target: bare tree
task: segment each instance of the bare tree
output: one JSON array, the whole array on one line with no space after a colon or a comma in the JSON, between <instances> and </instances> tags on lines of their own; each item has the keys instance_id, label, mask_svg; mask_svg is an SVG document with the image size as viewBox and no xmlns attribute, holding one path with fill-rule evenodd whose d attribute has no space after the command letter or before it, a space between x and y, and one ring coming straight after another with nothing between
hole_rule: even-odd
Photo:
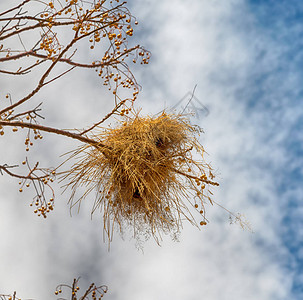
<instances>
[{"instance_id":1,"label":"bare tree","mask_svg":"<svg viewBox=\"0 0 303 300\"><path fill-rule=\"evenodd\" d=\"M27 157L22 163L27 169L26 173L18 172L18 165L0 164L0 173L19 179L19 191L32 187L35 194L30 205L34 207L34 213L41 217L47 218L47 214L53 210L55 205L55 195L53 184L60 177L68 181L66 185L72 189L70 201L71 206L78 204L93 191L97 193L92 211L99 209L103 210L104 231L110 243L115 225L122 231L126 227L133 227L135 237L141 234L155 237L157 244L161 239L161 233L171 233L175 238L182 227L182 221L186 220L196 226L207 224L205 203L214 204L211 188L219 185L214 179L213 169L204 159L204 149L197 137L202 129L191 124L183 114L169 114L165 112L153 117L141 117L134 107L140 88L129 66L130 63L148 64L151 54L140 45L129 46L129 39L134 33L133 27L138 23L127 8L125 3L118 0L52 0L48 2L40 0L25 0L19 4L0 13L0 72L2 76L19 77L26 78L35 73L36 82L29 92L18 98L12 93L7 93L4 101L0 101L0 140L5 139L5 132L10 129L14 132L26 131L25 146L27 152L35 141L43 138L43 133L51 133L82 142L79 148L71 152L70 159L77 160L69 170L61 171L62 165L44 168L37 162L32 165ZM76 68L95 70L103 83L113 94L114 108L103 118L96 123L72 130L65 130L48 126L45 122L40 104L34 105L34 100L41 89L66 75ZM92 285L79 297L78 280L74 279L72 286L58 285L55 295L61 294L63 288L69 289L71 299L101 299L108 287ZM114 115L122 117L120 126L97 133L103 123ZM93 58L86 61L79 60L78 49L87 49ZM11 300L20 298L14 295L0 295L0 299ZM87 189L78 198L77 191L83 186ZM228 211L232 215L243 225L240 218ZM198 214L198 221L193 212Z\"/></svg>"},{"instance_id":2,"label":"bare tree","mask_svg":"<svg viewBox=\"0 0 303 300\"><path fill-rule=\"evenodd\" d=\"M46 132L53 133L75 139L95 146L96 142L88 136L92 130L114 114L123 114L128 113L139 92L139 87L128 65L130 58L135 62L139 60L142 64L147 64L151 54L140 46L128 47L128 38L133 35L133 26L138 23L125 6L126 2L112 1L84 1L80 0L44 2L46 1L25 0L18 5L0 13L0 60L1 64L0 71L4 76L20 76L25 77L29 74L35 72L35 78L39 78L31 91L19 99L15 99L13 94L7 94L5 107L0 107L0 137L5 134L6 127L12 127L13 132L20 130L27 130L27 135L25 140L26 150L33 144L34 140L42 139L42 134ZM22 109L22 104L30 102L42 88L65 75L76 68L95 70L102 81L114 94L115 108L96 124L88 124L86 129L78 128L72 132L39 124L43 119L41 104L28 110ZM53 209L55 196L51 183L56 179L56 168L41 168L38 162L32 166L27 159L21 163L28 167L28 174L20 174L16 172L18 165L0 164L0 172L19 179L21 193L25 187L33 186L36 194L32 204L36 206L35 213L44 217ZM95 57L94 61L78 61L77 56L77 48L83 40L88 42L81 47L88 47ZM118 92L120 88L130 89L130 97L121 99ZM104 53L102 57L98 56L100 52L98 45L102 39ZM57 65L65 65L65 70L59 69ZM30 42L31 46L24 46Z\"/></svg>"},{"instance_id":3,"label":"bare tree","mask_svg":"<svg viewBox=\"0 0 303 300\"><path fill-rule=\"evenodd\" d=\"M87 159L75 164L73 168L65 172L68 184L72 188L71 205L75 204L73 200L79 187L84 185L88 188L76 203L83 199L93 190L99 190L93 210L101 207L104 212L104 229L110 242L115 223L122 232L124 224L134 226L135 234L149 232L158 241L160 232L180 231L182 215L196 226L195 220L183 200L184 196L197 198L189 204L197 210L202 218L200 225L207 225L204 206L204 199L211 201L209 187L218 184L213 181L214 176L209 165L203 159L204 150L195 137L201 129L191 126L182 115L169 115L164 113L158 118L142 118L135 112L123 122L125 130L118 128L98 135L93 131L113 115L127 116L133 108L133 104L139 92L139 86L128 64L129 60L147 65L151 54L141 46L128 47L128 40L134 33L133 27L138 23L126 7L125 2L100 0L96 1L72 0L47 2L32 0L25 0L18 5L0 13L0 22L2 26L0 32L1 73L5 76L21 76L25 77L34 72L37 83L30 92L18 99L11 94L6 95L6 105L0 109L0 134L3 139L8 126L14 131L27 130L25 142L27 152L35 140L41 139L43 133L52 133L81 141L85 145L74 151L70 158L77 158L78 154L87 154ZM84 68L96 70L106 86L112 91L115 105L113 109L99 122L69 131L45 125L40 105L24 110L23 105L30 102L42 88L61 78L75 68ZM18 165L0 164L0 172L19 179L19 192L28 187L33 187L35 195L31 204L34 208L34 213L45 218L54 207L55 194L52 185L58 176L58 166L51 168L42 168L37 161L33 166L27 157L22 163L28 168L27 174L20 174L16 172ZM77 54L77 46L86 47L94 53L102 39L103 57L97 57L92 61L79 61ZM120 89L130 90L129 97L120 98L119 93ZM193 149L202 157L200 161L194 160L191 153ZM67 66L63 70L58 65Z\"/></svg>"},{"instance_id":4,"label":"bare tree","mask_svg":"<svg viewBox=\"0 0 303 300\"><path fill-rule=\"evenodd\" d=\"M128 113L137 97L140 88L128 64L135 63L147 64L151 54L139 45L129 47L128 40L134 33L133 27L138 24L126 6L126 2L99 0L61 0L42 1L36 0L24 0L17 5L0 13L0 72L2 76L20 77L25 78L33 74L38 79L30 92L17 99L14 94L7 93L5 101L1 101L0 112L0 136L2 144L6 132L10 127L14 133L20 130L26 130L25 148L27 152L36 140L43 139L43 133L52 133L74 139L87 144L96 145L96 141L90 137L91 131L113 115L123 115ZM115 107L103 119L94 124L87 124L87 128L79 128L69 131L51 127L45 124L41 104L30 109L23 109L25 102L29 107L41 89L66 75L76 68L94 70L100 78L104 85L112 91ZM48 213L54 209L55 194L52 185L57 178L57 167L49 168L40 167L39 161L32 165L27 157L22 163L29 171L24 174L18 172L18 165L9 165L3 162L0 166L0 173L19 179L19 191L32 187L35 194L31 205L37 215L46 218ZM68 288L70 292L70 299L101 299L107 290L107 286L97 286L93 284L80 296L76 278L71 286L61 285L57 287L55 294L60 295L63 288ZM78 46L87 48L94 60L80 61L77 55ZM0 295L0 299L12 300L19 299L14 292L12 295ZM129 97L120 98L119 89L129 90Z\"/></svg>"}]
</instances>

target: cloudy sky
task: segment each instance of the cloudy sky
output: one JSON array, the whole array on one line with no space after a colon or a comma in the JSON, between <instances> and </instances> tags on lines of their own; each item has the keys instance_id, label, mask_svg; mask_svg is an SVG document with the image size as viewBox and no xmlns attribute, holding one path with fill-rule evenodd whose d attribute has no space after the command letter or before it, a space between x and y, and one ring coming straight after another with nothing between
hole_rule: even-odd
<instances>
[{"instance_id":1,"label":"cloudy sky","mask_svg":"<svg viewBox=\"0 0 303 300\"><path fill-rule=\"evenodd\" d=\"M226 212L215 205L207 207L210 223L201 230L185 224L179 242L173 242L167 235L159 248L153 240L146 241L143 252L137 249L135 241L126 235L123 241L117 233L109 253L102 237L102 216L96 213L91 221L90 214L93 199L87 199L78 215L75 210L71 218L67 202L69 195L57 193L56 210L45 220L37 218L28 205L31 195L18 193L18 182L6 176L0 176L0 293L12 293L15 289L22 298L55 299L54 290L58 283L71 283L74 277L81 276L80 286L82 290L92 282L109 285L109 292L103 299L116 300L184 300L241 300L260 299L264 300L303 299L303 190L302 186L303 122L302 88L303 38L303 3L296 0L250 0L173 0L131 0L128 4L132 13L139 20L134 39L152 52L151 64L135 70L136 78L143 88L137 103L143 114L154 114L164 109L173 107L197 85L193 102L200 109L198 118L193 118L204 130L201 140L208 153L207 159L215 169L220 186L214 193L215 200L232 211L243 213L251 224L254 233L243 231L237 224L230 225ZM80 70L70 74L42 91L33 101L42 102L47 123L60 128L74 128L88 125L104 116L112 106L110 94L104 90L94 72ZM33 148L31 157L45 166L52 166L62 161L61 155L79 144L56 136L47 135ZM25 158L25 150L17 135L8 134L0 139L0 163L17 164ZM8 92L17 97L23 93L29 83L16 83L1 75L0 84L1 99ZM0 5L1 11L8 5L7 1ZM205 114L204 105L210 113Z\"/></svg>"}]
</instances>

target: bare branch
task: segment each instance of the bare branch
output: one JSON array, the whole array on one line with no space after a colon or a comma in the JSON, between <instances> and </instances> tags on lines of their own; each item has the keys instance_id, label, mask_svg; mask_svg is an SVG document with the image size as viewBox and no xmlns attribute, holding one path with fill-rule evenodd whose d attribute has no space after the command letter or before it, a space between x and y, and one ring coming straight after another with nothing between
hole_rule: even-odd
<instances>
[{"instance_id":1,"label":"bare branch","mask_svg":"<svg viewBox=\"0 0 303 300\"><path fill-rule=\"evenodd\" d=\"M93 283L87 288L82 296L78 295L80 294L79 280L80 278L76 279L74 279L72 285L62 284L61 284L57 286L55 291L55 295L59 296L60 294L61 297L57 299L60 300L67 300L67 298L63 298L61 295L67 292L68 294L69 299L74 300L93 300L100 299L108 292L108 288L106 285L102 285L98 286ZM22 300L16 296L16 292L14 292L13 295L0 294L0 300Z\"/></svg>"},{"instance_id":2,"label":"bare branch","mask_svg":"<svg viewBox=\"0 0 303 300\"><path fill-rule=\"evenodd\" d=\"M8 10L1 13L0 12L0 16L4 15L21 7L28 2L32 0L24 0L24 1L15 7L12 8Z\"/></svg>"},{"instance_id":3,"label":"bare branch","mask_svg":"<svg viewBox=\"0 0 303 300\"><path fill-rule=\"evenodd\" d=\"M113 110L109 113L100 121L95 124L89 128L80 133L80 135L82 135L90 131L96 127L98 126L105 121L110 117L116 112L117 112L120 107L124 104L125 104L125 101L121 101L121 102L117 104Z\"/></svg>"},{"instance_id":4,"label":"bare branch","mask_svg":"<svg viewBox=\"0 0 303 300\"><path fill-rule=\"evenodd\" d=\"M73 133L72 132L59 129L45 126L37 124L29 123L18 121L8 121L0 120L0 126L6 126L17 127L34 129L46 132L53 133L75 139L88 144L102 148L108 148L108 147L99 142L83 136L81 134Z\"/></svg>"},{"instance_id":5,"label":"bare branch","mask_svg":"<svg viewBox=\"0 0 303 300\"><path fill-rule=\"evenodd\" d=\"M9 172L9 168L14 168L19 166L16 165L12 166L4 165L0 165L0 173L2 174L1 170L2 171L6 172L9 175L16 178L23 179L36 180L40 180L47 177L47 175L45 175L41 177L32 177L31 175L33 171L32 171L27 175L21 175L14 173L10 171Z\"/></svg>"},{"instance_id":6,"label":"bare branch","mask_svg":"<svg viewBox=\"0 0 303 300\"><path fill-rule=\"evenodd\" d=\"M66 284L61 284L57 286L55 291L55 295L63 294L65 291L63 290L67 290L70 294L71 292L71 298L69 299L73 300L80 299L78 300L101 299L104 295L104 294L108 292L108 287L105 285L98 286L93 283L87 288L82 296L79 295L80 291L80 286L79 288L78 283L80 278L76 279L74 279L72 284L71 286ZM58 300L67 300L67 298L60 297Z\"/></svg>"},{"instance_id":7,"label":"bare branch","mask_svg":"<svg viewBox=\"0 0 303 300\"><path fill-rule=\"evenodd\" d=\"M0 115L18 106L31 98L44 86L44 82L46 78L47 78L51 71L55 66L61 57L76 43L76 39L73 39L65 48L53 62L49 68L46 71L41 78L36 88L29 94L22 99L15 103L7 107L0 111ZM75 37L77 37L78 29L75 34Z\"/></svg>"},{"instance_id":8,"label":"bare branch","mask_svg":"<svg viewBox=\"0 0 303 300\"><path fill-rule=\"evenodd\" d=\"M25 112L14 115L12 115L6 119L6 120L10 121L15 120L20 117L25 116L29 116L33 115L34 117L37 116L43 119L45 118L39 114L37 113L42 110L39 108L42 104L42 102L38 105L34 108L34 109L26 111Z\"/></svg>"}]
</instances>

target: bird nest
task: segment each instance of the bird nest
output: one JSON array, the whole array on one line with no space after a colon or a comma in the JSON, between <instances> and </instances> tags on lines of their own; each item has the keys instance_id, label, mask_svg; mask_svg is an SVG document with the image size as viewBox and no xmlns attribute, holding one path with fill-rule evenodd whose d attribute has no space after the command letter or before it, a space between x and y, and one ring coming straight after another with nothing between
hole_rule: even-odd
<instances>
[{"instance_id":1,"label":"bird nest","mask_svg":"<svg viewBox=\"0 0 303 300\"><path fill-rule=\"evenodd\" d=\"M179 233L182 226L182 220L187 220L197 226L196 218L193 216L194 210L198 211L200 225L207 225L204 206L205 202L211 201L209 187L218 183L214 182L210 165L204 161L203 157L205 150L196 137L201 130L191 125L185 117L181 115L163 113L156 117L141 117L137 114L132 117L127 117L118 127L111 129L104 129L93 137L98 145L86 145L74 151L72 157L78 157L78 161L72 167L65 177L69 179L68 186L72 188L71 205L80 204L82 200L92 192L96 192L93 210L100 209L103 213L104 230L110 242L116 225L120 230L131 227L135 236L152 235L158 242L162 233ZM78 197L77 192L80 187L85 187L84 193Z\"/></svg>"}]
</instances>

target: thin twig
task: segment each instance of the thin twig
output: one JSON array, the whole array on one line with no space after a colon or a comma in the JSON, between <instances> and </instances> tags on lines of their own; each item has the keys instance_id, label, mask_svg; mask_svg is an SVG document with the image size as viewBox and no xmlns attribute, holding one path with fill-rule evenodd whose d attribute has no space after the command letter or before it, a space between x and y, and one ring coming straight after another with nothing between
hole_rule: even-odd
<instances>
[{"instance_id":1,"label":"thin twig","mask_svg":"<svg viewBox=\"0 0 303 300\"><path fill-rule=\"evenodd\" d=\"M54 81L63 76L74 69L76 66L74 66L72 67L59 75L44 83L43 85L46 85Z\"/></svg>"},{"instance_id":2,"label":"thin twig","mask_svg":"<svg viewBox=\"0 0 303 300\"><path fill-rule=\"evenodd\" d=\"M43 178L47 178L48 176L48 175L36 177L32 177L31 174L36 168L33 169L27 176L21 175L19 175L8 170L8 168L19 167L17 166L5 166L0 165L0 171L2 171L2 170L8 174L9 175L16 178L23 179L35 180L39 181Z\"/></svg>"},{"instance_id":3,"label":"thin twig","mask_svg":"<svg viewBox=\"0 0 303 300\"><path fill-rule=\"evenodd\" d=\"M177 173L184 176L195 180L200 180L198 181L204 182L208 184L215 185L220 185L216 182L201 178L185 173L174 168L172 170Z\"/></svg>"},{"instance_id":4,"label":"thin twig","mask_svg":"<svg viewBox=\"0 0 303 300\"><path fill-rule=\"evenodd\" d=\"M115 113L125 102L125 101L126 100L122 101L116 105L114 109L109 113L100 121L89 128L80 133L80 135L82 135L90 131L102 123Z\"/></svg>"}]
</instances>

